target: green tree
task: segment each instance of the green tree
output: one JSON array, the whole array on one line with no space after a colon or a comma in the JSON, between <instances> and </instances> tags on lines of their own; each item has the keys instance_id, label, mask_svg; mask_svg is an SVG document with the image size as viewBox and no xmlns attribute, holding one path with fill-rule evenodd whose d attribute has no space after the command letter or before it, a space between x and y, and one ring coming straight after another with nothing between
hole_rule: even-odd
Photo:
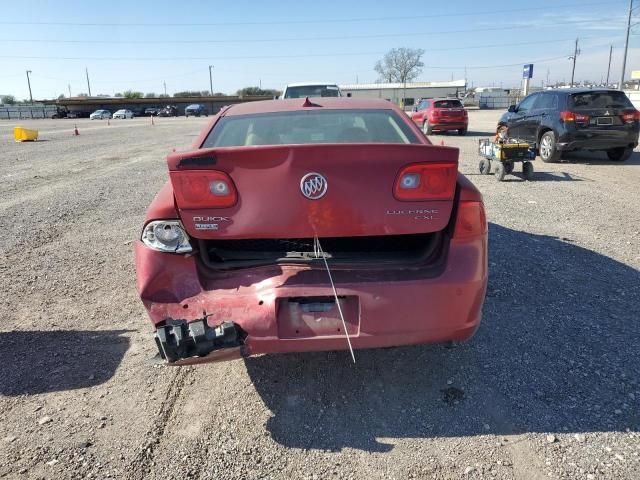
<instances>
[{"instance_id":1,"label":"green tree","mask_svg":"<svg viewBox=\"0 0 640 480\"><path fill-rule=\"evenodd\" d=\"M115 93L114 97L121 98L123 97L123 94L119 92L117 93Z\"/></svg>"},{"instance_id":2,"label":"green tree","mask_svg":"<svg viewBox=\"0 0 640 480\"><path fill-rule=\"evenodd\" d=\"M143 98L144 94L142 92L136 91L128 90L124 92L123 93L124 98L132 99L135 98Z\"/></svg>"},{"instance_id":3,"label":"green tree","mask_svg":"<svg viewBox=\"0 0 640 480\"><path fill-rule=\"evenodd\" d=\"M145 94L145 98L155 98L157 97L156 93L150 92Z\"/></svg>"},{"instance_id":4,"label":"green tree","mask_svg":"<svg viewBox=\"0 0 640 480\"><path fill-rule=\"evenodd\" d=\"M4 95L0 98L2 101L2 103L10 105L12 105L16 103L15 97L12 95Z\"/></svg>"},{"instance_id":5,"label":"green tree","mask_svg":"<svg viewBox=\"0 0 640 480\"><path fill-rule=\"evenodd\" d=\"M198 91L180 91L182 92L177 92L173 94L173 97L200 97L202 92Z\"/></svg>"},{"instance_id":6,"label":"green tree","mask_svg":"<svg viewBox=\"0 0 640 480\"><path fill-rule=\"evenodd\" d=\"M161 94L157 97L160 98L168 98L171 97L167 94Z\"/></svg>"},{"instance_id":7,"label":"green tree","mask_svg":"<svg viewBox=\"0 0 640 480\"><path fill-rule=\"evenodd\" d=\"M246 87L241 89L237 91L237 96L279 96L281 92L273 89L262 89L256 86Z\"/></svg>"}]
</instances>

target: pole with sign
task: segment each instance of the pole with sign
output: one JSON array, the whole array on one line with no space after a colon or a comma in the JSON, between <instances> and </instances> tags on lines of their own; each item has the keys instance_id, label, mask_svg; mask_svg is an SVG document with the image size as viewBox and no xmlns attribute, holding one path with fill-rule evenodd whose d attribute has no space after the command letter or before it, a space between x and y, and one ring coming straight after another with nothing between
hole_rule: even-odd
<instances>
[{"instance_id":1,"label":"pole with sign","mask_svg":"<svg viewBox=\"0 0 640 480\"><path fill-rule=\"evenodd\" d=\"M529 81L533 76L533 64L525 64L523 67L523 93L523 97L529 94Z\"/></svg>"}]
</instances>

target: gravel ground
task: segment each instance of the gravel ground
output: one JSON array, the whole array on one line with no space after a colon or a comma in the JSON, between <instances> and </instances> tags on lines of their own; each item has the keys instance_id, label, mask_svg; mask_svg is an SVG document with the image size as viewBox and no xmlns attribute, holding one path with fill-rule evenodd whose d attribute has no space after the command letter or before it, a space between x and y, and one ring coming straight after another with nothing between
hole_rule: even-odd
<instances>
[{"instance_id":1,"label":"gravel ground","mask_svg":"<svg viewBox=\"0 0 640 480\"><path fill-rule=\"evenodd\" d=\"M603 154L574 154L564 163L549 165L536 160L537 180L529 183L514 175L502 184L477 172L476 141L492 131L500 112L472 110L469 136L435 135L432 140L461 148L461 170L483 191L490 223L490 282L482 326L473 340L450 349L439 345L357 352L355 367L346 352L269 356L196 367L173 368L155 364L150 324L136 295L131 241L138 236L145 209L166 178L164 155L174 147L189 144L207 119L158 119L154 127L145 119L106 122L77 120L80 136L74 138L72 120L24 122L24 126L39 128L43 142L15 144L10 137L14 123L0 122L0 366L0 477L6 478L287 479L525 478L634 479L640 470L640 205L636 188L640 180L640 153L622 165L604 160Z\"/></svg>"}]
</instances>

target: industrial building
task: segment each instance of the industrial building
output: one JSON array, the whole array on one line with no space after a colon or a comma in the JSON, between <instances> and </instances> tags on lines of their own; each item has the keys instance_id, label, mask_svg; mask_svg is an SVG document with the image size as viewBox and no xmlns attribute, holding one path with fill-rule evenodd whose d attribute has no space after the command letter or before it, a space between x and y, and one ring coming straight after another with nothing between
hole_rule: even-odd
<instances>
[{"instance_id":1,"label":"industrial building","mask_svg":"<svg viewBox=\"0 0 640 480\"><path fill-rule=\"evenodd\" d=\"M339 85L343 95L348 95L359 98L381 98L386 99L398 105L404 105L407 109L417 104L420 99L429 98L454 97L462 96L466 90L466 80L453 80L455 81L435 82L422 82L392 83L353 84Z\"/></svg>"}]
</instances>

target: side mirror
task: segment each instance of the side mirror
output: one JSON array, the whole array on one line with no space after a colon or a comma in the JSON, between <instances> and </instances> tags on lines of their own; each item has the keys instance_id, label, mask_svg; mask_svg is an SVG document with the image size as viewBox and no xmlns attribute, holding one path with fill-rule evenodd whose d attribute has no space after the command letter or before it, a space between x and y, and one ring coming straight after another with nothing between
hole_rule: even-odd
<instances>
[{"instance_id":1,"label":"side mirror","mask_svg":"<svg viewBox=\"0 0 640 480\"><path fill-rule=\"evenodd\" d=\"M418 111L418 107L416 106L415 105L412 109L412 112L416 112Z\"/></svg>"},{"instance_id":2,"label":"side mirror","mask_svg":"<svg viewBox=\"0 0 640 480\"><path fill-rule=\"evenodd\" d=\"M517 110L516 105L510 105L508 108L508 112L515 113Z\"/></svg>"}]
</instances>

